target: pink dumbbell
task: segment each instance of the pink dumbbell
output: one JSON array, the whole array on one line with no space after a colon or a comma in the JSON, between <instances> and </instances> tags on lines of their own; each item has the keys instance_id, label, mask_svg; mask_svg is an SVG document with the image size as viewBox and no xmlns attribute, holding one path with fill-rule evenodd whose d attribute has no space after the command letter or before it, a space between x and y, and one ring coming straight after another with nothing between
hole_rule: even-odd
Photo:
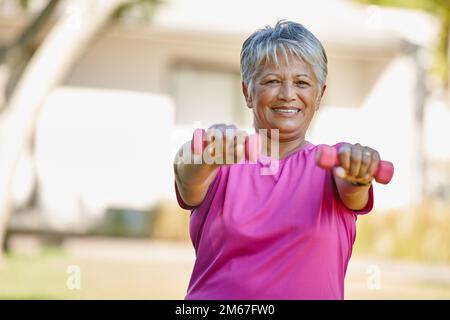
<instances>
[{"instance_id":1,"label":"pink dumbbell","mask_svg":"<svg viewBox=\"0 0 450 320\"><path fill-rule=\"evenodd\" d=\"M258 159L259 151L259 138L257 134L246 136L245 143L245 159L250 160L254 162ZM191 149L194 154L201 155L205 149L208 143L206 139L206 130L199 128L195 129L191 142Z\"/></svg>"},{"instance_id":2,"label":"pink dumbbell","mask_svg":"<svg viewBox=\"0 0 450 320\"><path fill-rule=\"evenodd\" d=\"M337 150L333 147L325 145L319 146L317 163L321 168L329 169L335 166L339 165L339 159ZM376 172L374 176L376 181L382 184L388 184L391 180L393 176L394 172L394 167L392 163L388 161L380 161Z\"/></svg>"}]
</instances>

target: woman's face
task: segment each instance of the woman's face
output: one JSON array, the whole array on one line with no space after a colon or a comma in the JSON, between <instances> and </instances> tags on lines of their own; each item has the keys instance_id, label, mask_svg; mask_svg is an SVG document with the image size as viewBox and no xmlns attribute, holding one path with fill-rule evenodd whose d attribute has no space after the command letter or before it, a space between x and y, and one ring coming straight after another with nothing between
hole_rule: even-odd
<instances>
[{"instance_id":1,"label":"woman's face","mask_svg":"<svg viewBox=\"0 0 450 320\"><path fill-rule=\"evenodd\" d=\"M290 56L287 62L279 55L279 64L269 63L262 65L256 72L252 92L249 92L244 84L243 89L248 106L253 109L255 129L279 129L280 140L292 140L300 138L304 139L306 131L314 115L316 108L320 100L317 97L319 90L318 83L310 65L295 57ZM320 96L322 96L325 89L325 85Z\"/></svg>"}]
</instances>

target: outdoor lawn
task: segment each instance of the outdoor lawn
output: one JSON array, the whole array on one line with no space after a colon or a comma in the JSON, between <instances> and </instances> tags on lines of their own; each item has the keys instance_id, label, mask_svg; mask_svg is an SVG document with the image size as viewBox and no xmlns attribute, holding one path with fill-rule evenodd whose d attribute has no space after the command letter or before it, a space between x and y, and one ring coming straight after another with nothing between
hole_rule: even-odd
<instances>
[{"instance_id":1,"label":"outdoor lawn","mask_svg":"<svg viewBox=\"0 0 450 320\"><path fill-rule=\"evenodd\" d=\"M145 240L113 239L74 239L64 248L46 248L37 253L10 254L6 256L0 268L0 299L183 299L188 283L193 262L193 254L190 243L184 242ZM346 280L346 299L450 299L450 283L436 279L435 268L421 267L420 271L414 272L415 265L410 263L397 263L393 265L388 261L362 258L353 256ZM367 285L369 274L367 274L368 265L379 265L381 272L380 288L371 288ZM68 266L78 266L80 271L80 289L69 289L67 285L71 275L67 273ZM449 270L445 270L444 277Z\"/></svg>"}]
</instances>

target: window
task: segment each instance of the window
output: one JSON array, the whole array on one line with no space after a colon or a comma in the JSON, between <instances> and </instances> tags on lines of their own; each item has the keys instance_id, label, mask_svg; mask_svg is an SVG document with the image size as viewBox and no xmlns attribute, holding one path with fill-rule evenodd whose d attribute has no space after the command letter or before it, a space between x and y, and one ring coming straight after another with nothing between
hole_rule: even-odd
<instances>
[{"instance_id":1,"label":"window","mask_svg":"<svg viewBox=\"0 0 450 320\"><path fill-rule=\"evenodd\" d=\"M252 127L252 111L246 107L241 88L241 80L239 72L231 70L205 66L193 63L179 63L172 66L169 92L173 96L176 106L176 123L179 125L188 125L200 121L206 126L215 123L235 124L241 127Z\"/></svg>"}]
</instances>

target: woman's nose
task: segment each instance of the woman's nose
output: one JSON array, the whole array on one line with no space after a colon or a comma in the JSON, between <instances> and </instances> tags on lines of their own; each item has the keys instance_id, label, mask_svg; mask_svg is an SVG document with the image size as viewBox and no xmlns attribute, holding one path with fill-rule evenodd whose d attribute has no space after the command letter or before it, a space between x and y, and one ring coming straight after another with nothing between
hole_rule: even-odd
<instances>
[{"instance_id":1,"label":"woman's nose","mask_svg":"<svg viewBox=\"0 0 450 320\"><path fill-rule=\"evenodd\" d=\"M280 87L279 94L278 93L279 99L287 101L292 101L296 99L295 88L293 88L292 84L288 82L284 82Z\"/></svg>"}]
</instances>

